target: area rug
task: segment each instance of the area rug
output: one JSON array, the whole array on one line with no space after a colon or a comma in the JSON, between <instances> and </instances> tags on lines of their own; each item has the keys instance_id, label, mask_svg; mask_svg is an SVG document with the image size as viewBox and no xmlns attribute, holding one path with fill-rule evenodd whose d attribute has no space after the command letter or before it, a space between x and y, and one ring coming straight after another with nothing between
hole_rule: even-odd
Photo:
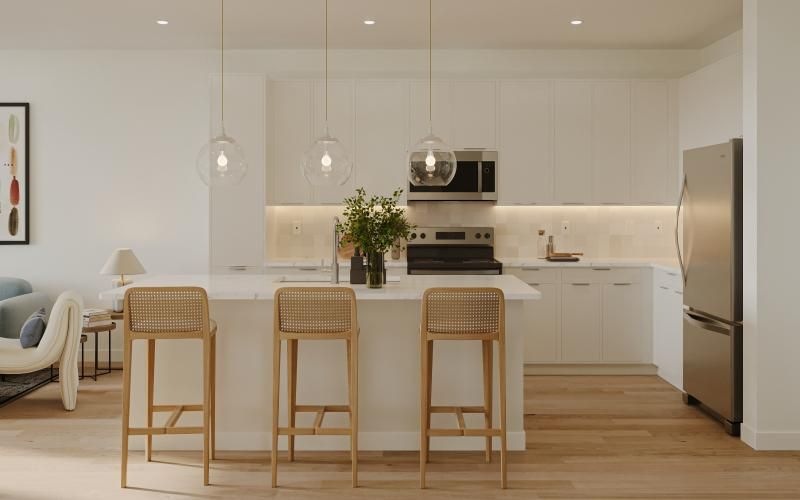
<instances>
[{"instance_id":1,"label":"area rug","mask_svg":"<svg viewBox=\"0 0 800 500\"><path fill-rule=\"evenodd\" d=\"M45 385L51 381L52 377L50 368L46 368L33 373L13 375L0 375L0 408L9 403Z\"/></svg>"}]
</instances>

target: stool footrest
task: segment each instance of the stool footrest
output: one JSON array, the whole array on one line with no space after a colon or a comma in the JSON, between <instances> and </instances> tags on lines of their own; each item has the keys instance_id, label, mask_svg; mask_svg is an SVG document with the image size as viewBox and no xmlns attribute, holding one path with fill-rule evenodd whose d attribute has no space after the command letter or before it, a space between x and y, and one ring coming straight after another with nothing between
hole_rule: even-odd
<instances>
[{"instance_id":1,"label":"stool footrest","mask_svg":"<svg viewBox=\"0 0 800 500\"><path fill-rule=\"evenodd\" d=\"M447 413L451 413L455 414L459 413L478 414L486 414L487 412L486 408L479 406L432 406L429 412L438 414Z\"/></svg>"},{"instance_id":2,"label":"stool footrest","mask_svg":"<svg viewBox=\"0 0 800 500\"><path fill-rule=\"evenodd\" d=\"M182 409L182 411L203 411L203 407L202 403L197 405L153 405L153 412L173 412L179 409Z\"/></svg>"},{"instance_id":3,"label":"stool footrest","mask_svg":"<svg viewBox=\"0 0 800 500\"><path fill-rule=\"evenodd\" d=\"M432 437L455 436L480 436L484 437L501 436L501 429L445 429L433 428L428 430L427 435Z\"/></svg>"},{"instance_id":4,"label":"stool footrest","mask_svg":"<svg viewBox=\"0 0 800 500\"><path fill-rule=\"evenodd\" d=\"M351 428L317 428L313 427L305 428L290 428L282 427L278 429L278 435L337 435L351 435Z\"/></svg>"},{"instance_id":5,"label":"stool footrest","mask_svg":"<svg viewBox=\"0 0 800 500\"><path fill-rule=\"evenodd\" d=\"M296 405L294 408L296 413L317 413L321 412L344 413L350 413L351 411L349 406L345 405Z\"/></svg>"},{"instance_id":6,"label":"stool footrest","mask_svg":"<svg viewBox=\"0 0 800 500\"><path fill-rule=\"evenodd\" d=\"M205 429L201 426L196 427L144 427L128 428L128 435L161 435L184 434L202 434Z\"/></svg>"}]
</instances>

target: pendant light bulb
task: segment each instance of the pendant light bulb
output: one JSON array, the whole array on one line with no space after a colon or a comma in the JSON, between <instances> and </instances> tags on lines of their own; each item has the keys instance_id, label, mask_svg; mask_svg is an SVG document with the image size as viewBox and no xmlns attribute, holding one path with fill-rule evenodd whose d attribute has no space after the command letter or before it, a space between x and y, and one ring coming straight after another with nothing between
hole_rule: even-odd
<instances>
[{"instance_id":1,"label":"pendant light bulb","mask_svg":"<svg viewBox=\"0 0 800 500\"><path fill-rule=\"evenodd\" d=\"M322 170L327 172L331 172L332 159L328 151L325 151L321 159Z\"/></svg>"},{"instance_id":2,"label":"pendant light bulb","mask_svg":"<svg viewBox=\"0 0 800 500\"><path fill-rule=\"evenodd\" d=\"M225 105L224 99L225 93L224 85L225 81L224 72L224 0L220 0L220 125L221 133L211 138L201 149L196 160L196 170L202 181L210 186L239 184L246 174L248 167L242 149L234 139L225 133L224 119Z\"/></svg>"},{"instance_id":3,"label":"pendant light bulb","mask_svg":"<svg viewBox=\"0 0 800 500\"><path fill-rule=\"evenodd\" d=\"M410 183L414 186L447 186L453 179L456 173L457 165L457 159L451 147L433 133L432 116L432 0L429 0L429 50L428 54L429 72L429 133L417 143L409 153L407 161L407 175Z\"/></svg>"}]
</instances>

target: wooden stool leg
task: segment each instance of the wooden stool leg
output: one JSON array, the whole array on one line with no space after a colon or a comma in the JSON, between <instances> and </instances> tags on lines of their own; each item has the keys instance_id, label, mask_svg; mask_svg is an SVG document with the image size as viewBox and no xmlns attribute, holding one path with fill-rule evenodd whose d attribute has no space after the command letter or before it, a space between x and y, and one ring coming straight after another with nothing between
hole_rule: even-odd
<instances>
[{"instance_id":1,"label":"wooden stool leg","mask_svg":"<svg viewBox=\"0 0 800 500\"><path fill-rule=\"evenodd\" d=\"M432 401L432 390L433 368L434 344L433 340L428 342L427 367L427 425L426 429L431 429L431 421L432 415L431 411ZM426 461L430 463L430 436L427 436L426 441Z\"/></svg>"},{"instance_id":2,"label":"wooden stool leg","mask_svg":"<svg viewBox=\"0 0 800 500\"><path fill-rule=\"evenodd\" d=\"M501 488L505 489L507 486L507 449L506 426L506 348L504 340L501 335L501 339L498 341L499 367L500 416L501 464Z\"/></svg>"},{"instance_id":3,"label":"wooden stool leg","mask_svg":"<svg viewBox=\"0 0 800 500\"><path fill-rule=\"evenodd\" d=\"M207 338L203 340L204 357L203 362L203 380L204 384L203 405L203 483L206 487L209 483L210 440L210 412L211 372L211 340Z\"/></svg>"},{"instance_id":4,"label":"wooden stool leg","mask_svg":"<svg viewBox=\"0 0 800 500\"><path fill-rule=\"evenodd\" d=\"M273 488L277 487L278 449L278 434L279 412L280 380L280 370L281 342L277 331L274 336L273 351L273 366L272 389L273 406L272 411L272 427L271 438L272 442L271 455L271 485Z\"/></svg>"},{"instance_id":5,"label":"wooden stool leg","mask_svg":"<svg viewBox=\"0 0 800 500\"><path fill-rule=\"evenodd\" d=\"M287 340L287 387L288 401L287 405L288 409L288 428L294 428L296 421L296 403L297 381L297 365L299 341L295 339L293 340ZM291 434L288 437L288 462L294 461L295 439L295 435Z\"/></svg>"},{"instance_id":6,"label":"wooden stool leg","mask_svg":"<svg viewBox=\"0 0 800 500\"><path fill-rule=\"evenodd\" d=\"M155 340L153 339L148 340L147 375L147 427L153 427L153 414L154 392L154 380L155 358ZM146 442L145 457L147 462L152 461L152 449L153 437L151 433L146 436Z\"/></svg>"},{"instance_id":7,"label":"wooden stool leg","mask_svg":"<svg viewBox=\"0 0 800 500\"><path fill-rule=\"evenodd\" d=\"M211 337L211 358L210 362L211 366L210 373L210 434L211 460L216 460L216 335Z\"/></svg>"},{"instance_id":8,"label":"wooden stool leg","mask_svg":"<svg viewBox=\"0 0 800 500\"><path fill-rule=\"evenodd\" d=\"M492 429L493 381L493 341L482 341L483 349L483 375L484 393L485 425L486 429ZM492 445L492 437L487 435L485 446L485 459L486 463L491 463Z\"/></svg>"},{"instance_id":9,"label":"wooden stool leg","mask_svg":"<svg viewBox=\"0 0 800 500\"><path fill-rule=\"evenodd\" d=\"M428 432L428 418L429 408L428 379L429 375L428 371L429 367L428 359L429 353L428 342L423 333L421 339L420 351L421 357L420 392L421 396L420 403L420 488L423 489L426 487L426 475Z\"/></svg>"},{"instance_id":10,"label":"wooden stool leg","mask_svg":"<svg viewBox=\"0 0 800 500\"><path fill-rule=\"evenodd\" d=\"M348 364L348 368L350 375L350 386L351 433L351 449L352 471L352 488L358 487L358 395L358 336L356 336L348 342L350 363Z\"/></svg>"},{"instance_id":11,"label":"wooden stool leg","mask_svg":"<svg viewBox=\"0 0 800 500\"><path fill-rule=\"evenodd\" d=\"M132 364L131 366L132 352L132 341L127 339L124 341L123 370L122 407L122 423L121 464L121 487L126 489L127 481L128 444L129 438L130 396Z\"/></svg>"}]
</instances>

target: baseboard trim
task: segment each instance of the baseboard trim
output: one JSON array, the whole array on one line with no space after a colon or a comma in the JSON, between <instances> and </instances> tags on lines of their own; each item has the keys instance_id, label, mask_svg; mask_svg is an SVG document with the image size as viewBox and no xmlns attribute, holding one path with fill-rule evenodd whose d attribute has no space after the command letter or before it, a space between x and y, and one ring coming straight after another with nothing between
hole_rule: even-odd
<instances>
[{"instance_id":1,"label":"baseboard trim","mask_svg":"<svg viewBox=\"0 0 800 500\"><path fill-rule=\"evenodd\" d=\"M419 432L361 432L359 436L359 451L417 451L419 447ZM224 451L268 451L271 446L271 434L267 432L217 432L217 450ZM349 438L345 436L296 436L296 450L309 451L345 451L350 449ZM485 449L485 437L435 437L431 439L431 449L435 451L479 451ZM181 450L201 450L202 446L202 436L172 435L174 436L155 436L154 449L176 451ZM507 443L509 451L523 451L527 448L525 431L507 432ZM139 451L144 449L144 438L140 436L130 437L130 449ZM279 449L286 450L286 437L282 435L279 439ZM499 438L495 437L492 445L496 451L500 446Z\"/></svg>"},{"instance_id":2,"label":"baseboard trim","mask_svg":"<svg viewBox=\"0 0 800 500\"><path fill-rule=\"evenodd\" d=\"M800 432L793 431L789 432L759 432L748 425L743 423L741 426L741 440L746 444L752 448L759 451L796 451L800 450Z\"/></svg>"},{"instance_id":3,"label":"baseboard trim","mask_svg":"<svg viewBox=\"0 0 800 500\"><path fill-rule=\"evenodd\" d=\"M525 364L524 369L524 375L657 375L657 367L652 364L634 364L574 363L540 364Z\"/></svg>"}]
</instances>

